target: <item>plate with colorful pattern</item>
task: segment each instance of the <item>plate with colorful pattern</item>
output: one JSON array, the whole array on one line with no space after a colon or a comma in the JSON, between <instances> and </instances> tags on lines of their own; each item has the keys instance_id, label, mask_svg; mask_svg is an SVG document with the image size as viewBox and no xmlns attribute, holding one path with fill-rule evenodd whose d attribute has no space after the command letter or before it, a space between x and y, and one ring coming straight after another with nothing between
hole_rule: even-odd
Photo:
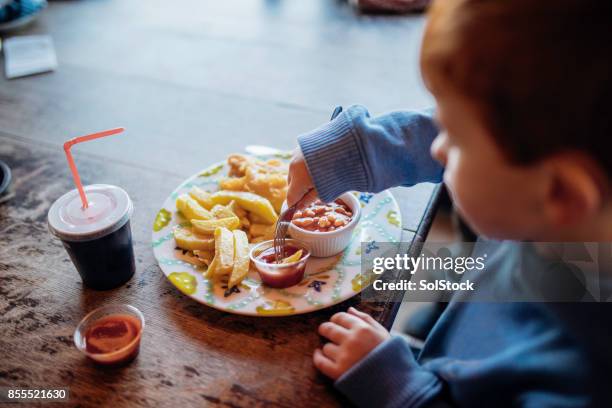
<instances>
[{"instance_id":1,"label":"plate with colorful pattern","mask_svg":"<svg viewBox=\"0 0 612 408\"><path fill-rule=\"evenodd\" d=\"M153 224L152 247L159 266L170 282L184 294L203 304L229 313L254 316L283 316L307 313L332 306L360 293L369 282L364 282L361 270L361 243L366 243L365 250L377 249L376 242L399 242L401 238L401 218L398 203L388 190L377 194L354 192L362 207L362 217L354 231L349 246L340 254L326 258L311 258L308 262L303 280L295 286L284 289L275 289L264 286L253 267L248 276L234 290L228 291L227 281L213 281L203 276L204 270L178 258L172 231L176 225L185 223L175 206L176 198L196 186L211 192L217 191L219 180L227 176L228 165L222 161L192 176L179 185L165 201ZM273 158L289 161L290 153L254 157L263 160Z\"/></svg>"}]
</instances>

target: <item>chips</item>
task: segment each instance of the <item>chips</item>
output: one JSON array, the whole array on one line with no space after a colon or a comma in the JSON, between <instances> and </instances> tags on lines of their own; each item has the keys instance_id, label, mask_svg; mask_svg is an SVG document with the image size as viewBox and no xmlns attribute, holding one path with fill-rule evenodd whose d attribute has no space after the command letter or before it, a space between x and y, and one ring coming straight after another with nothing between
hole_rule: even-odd
<instances>
[{"instance_id":1,"label":"chips","mask_svg":"<svg viewBox=\"0 0 612 408\"><path fill-rule=\"evenodd\" d=\"M174 256L178 259L193 265L197 267L202 267L206 265L205 261L194 255L194 252L178 248L175 251Z\"/></svg>"},{"instance_id":2,"label":"chips","mask_svg":"<svg viewBox=\"0 0 612 408\"><path fill-rule=\"evenodd\" d=\"M231 231L223 227L218 227L215 231L214 235L215 239L215 259L217 263L216 266L215 275L220 275L230 273L233 267L234 253L234 237Z\"/></svg>"},{"instance_id":3,"label":"chips","mask_svg":"<svg viewBox=\"0 0 612 408\"><path fill-rule=\"evenodd\" d=\"M207 192L196 186L195 186L189 191L188 195L195 200L205 209L209 210L213 207L214 203L210 199L211 193Z\"/></svg>"},{"instance_id":4,"label":"chips","mask_svg":"<svg viewBox=\"0 0 612 408\"><path fill-rule=\"evenodd\" d=\"M263 237L263 240L273 239L276 225L271 225L255 223L250 225L249 232L252 237Z\"/></svg>"},{"instance_id":5,"label":"chips","mask_svg":"<svg viewBox=\"0 0 612 408\"><path fill-rule=\"evenodd\" d=\"M238 191L229 191L221 190L212 194L211 199L217 204L228 204L232 201L234 201L241 207L246 210L258 215L260 217L268 224L274 224L278 217L275 210L267 199L254 193Z\"/></svg>"},{"instance_id":6,"label":"chips","mask_svg":"<svg viewBox=\"0 0 612 408\"><path fill-rule=\"evenodd\" d=\"M266 220L262 217L254 213L248 213L248 215L247 216L251 224L268 224Z\"/></svg>"},{"instance_id":7,"label":"chips","mask_svg":"<svg viewBox=\"0 0 612 408\"><path fill-rule=\"evenodd\" d=\"M236 201L232 200L226 207L231 210L234 214L240 218L245 217L248 215L247 211L240 206Z\"/></svg>"},{"instance_id":8,"label":"chips","mask_svg":"<svg viewBox=\"0 0 612 408\"><path fill-rule=\"evenodd\" d=\"M176 245L180 248L187 250L209 250L214 249L215 245L214 242L214 238L207 236L202 236L198 234L193 232L192 228L186 227L177 226L173 232Z\"/></svg>"},{"instance_id":9,"label":"chips","mask_svg":"<svg viewBox=\"0 0 612 408\"><path fill-rule=\"evenodd\" d=\"M302 257L303 251L302 249L297 250L294 254L283 259L282 259L280 263L282 264L286 264L295 262L299 261Z\"/></svg>"},{"instance_id":10,"label":"chips","mask_svg":"<svg viewBox=\"0 0 612 408\"><path fill-rule=\"evenodd\" d=\"M211 212L214 218L224 218L236 216L234 212L230 207L234 202L235 201L231 201L227 206L219 204L215 204L211 210Z\"/></svg>"},{"instance_id":11,"label":"chips","mask_svg":"<svg viewBox=\"0 0 612 408\"><path fill-rule=\"evenodd\" d=\"M177 208L187 220L197 219L204 220L213 218L212 214L206 209L200 205L197 201L187 194L182 194L177 198L176 203Z\"/></svg>"},{"instance_id":12,"label":"chips","mask_svg":"<svg viewBox=\"0 0 612 408\"><path fill-rule=\"evenodd\" d=\"M273 159L266 161L259 160L251 158L239 154L229 155L227 162L230 167L229 177L220 181L219 186L221 190L243 191L255 193L269 200L276 212L280 212L281 207L286 198L288 186L287 180L288 170L287 165L279 160Z\"/></svg>"},{"instance_id":13,"label":"chips","mask_svg":"<svg viewBox=\"0 0 612 408\"><path fill-rule=\"evenodd\" d=\"M211 250L194 250L193 253L199 260L208 265L209 265L214 257L214 248Z\"/></svg>"},{"instance_id":14,"label":"chips","mask_svg":"<svg viewBox=\"0 0 612 408\"><path fill-rule=\"evenodd\" d=\"M227 178L219 180L219 191L211 193L196 186L192 187L187 194L180 195L176 200L176 208L190 224L184 223L174 229L174 236L177 248L175 252L176 257L199 268L209 265L204 274L205 278L217 280L223 275L223 283L227 279L228 288L234 287L242 282L249 273L251 263L249 258L250 244L272 239L280 207L286 198L287 182L287 165L278 160L262 161L238 154L228 156L229 173ZM283 261L294 262L301 259L301 253L296 253Z\"/></svg>"},{"instance_id":15,"label":"chips","mask_svg":"<svg viewBox=\"0 0 612 408\"><path fill-rule=\"evenodd\" d=\"M218 262L216 257L215 256L209 265L205 273L203 275L204 277L209 279L213 278L216 272Z\"/></svg>"},{"instance_id":16,"label":"chips","mask_svg":"<svg viewBox=\"0 0 612 408\"><path fill-rule=\"evenodd\" d=\"M220 227L223 227L230 230L234 230L240 226L240 222L239 218L234 215L226 218L206 220L192 220L193 230L200 234L206 235L210 235L214 234L216 229Z\"/></svg>"},{"instance_id":17,"label":"chips","mask_svg":"<svg viewBox=\"0 0 612 408\"><path fill-rule=\"evenodd\" d=\"M229 289L230 288L240 283L247 275L249 271L250 262L249 255L249 244L247 236L245 232L240 230L233 231L234 243L234 262L233 267L228 284Z\"/></svg>"}]
</instances>

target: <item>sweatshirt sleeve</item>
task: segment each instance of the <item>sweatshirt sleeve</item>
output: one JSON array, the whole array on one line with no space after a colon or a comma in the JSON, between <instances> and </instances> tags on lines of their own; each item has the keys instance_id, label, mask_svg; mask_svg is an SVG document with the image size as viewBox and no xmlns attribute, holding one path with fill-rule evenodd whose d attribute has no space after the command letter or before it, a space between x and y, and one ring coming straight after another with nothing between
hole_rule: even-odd
<instances>
[{"instance_id":1,"label":"sweatshirt sleeve","mask_svg":"<svg viewBox=\"0 0 612 408\"><path fill-rule=\"evenodd\" d=\"M395 186L409 186L423 182L441 182L443 167L430 156L430 146L438 131L432 117L433 111L417 111L393 112L373 119L363 106L351 106L334 120L309 133L299 136L298 141L306 162L307 167L319 196L325 201L331 201L341 194L350 190L376 192Z\"/></svg>"},{"instance_id":2,"label":"sweatshirt sleeve","mask_svg":"<svg viewBox=\"0 0 612 408\"><path fill-rule=\"evenodd\" d=\"M407 342L402 337L394 337L382 343L363 359L340 377L335 383L335 387L359 407L415 407L430 406L441 407L448 406L441 397L443 387L443 383L434 373L423 368L417 363Z\"/></svg>"}]
</instances>

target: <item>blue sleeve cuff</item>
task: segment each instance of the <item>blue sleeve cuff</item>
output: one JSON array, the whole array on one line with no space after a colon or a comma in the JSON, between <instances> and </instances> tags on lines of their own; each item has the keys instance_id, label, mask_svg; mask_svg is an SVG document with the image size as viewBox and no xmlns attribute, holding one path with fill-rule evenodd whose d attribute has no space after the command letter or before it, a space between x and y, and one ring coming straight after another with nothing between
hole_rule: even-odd
<instances>
[{"instance_id":1,"label":"blue sleeve cuff","mask_svg":"<svg viewBox=\"0 0 612 408\"><path fill-rule=\"evenodd\" d=\"M308 169L318 194L323 201L328 202L333 200L343 193L350 190L363 191L368 191L368 177L366 171L365 162L346 110L334 120L322 126L310 133L298 137L298 141Z\"/></svg>"},{"instance_id":2,"label":"blue sleeve cuff","mask_svg":"<svg viewBox=\"0 0 612 408\"><path fill-rule=\"evenodd\" d=\"M416 361L412 352L406 341L400 337L393 337L378 346L363 359L340 377L335 383L335 387L359 407L417 407L425 405L438 395L442 389L442 383L435 374L420 367Z\"/></svg>"},{"instance_id":3,"label":"blue sleeve cuff","mask_svg":"<svg viewBox=\"0 0 612 408\"><path fill-rule=\"evenodd\" d=\"M306 162L307 167L319 196L324 201L331 201L343 193L349 190L379 192L387 188L401 185L408 186L427 181L434 182L441 181L443 168L430 156L430 146L438 131L430 111L392 112L373 119L364 107L356 105L350 107L334 120L309 133L299 136L298 141Z\"/></svg>"}]
</instances>

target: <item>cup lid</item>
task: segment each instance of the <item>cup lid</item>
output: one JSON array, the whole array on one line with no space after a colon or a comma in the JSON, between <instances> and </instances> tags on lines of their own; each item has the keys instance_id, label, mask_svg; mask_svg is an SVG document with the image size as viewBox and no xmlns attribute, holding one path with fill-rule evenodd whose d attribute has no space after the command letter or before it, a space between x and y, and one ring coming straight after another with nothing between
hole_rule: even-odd
<instances>
[{"instance_id":1,"label":"cup lid","mask_svg":"<svg viewBox=\"0 0 612 408\"><path fill-rule=\"evenodd\" d=\"M80 197L77 189L68 192L54 202L48 212L48 223L51 233L66 241L88 241L107 235L121 228L129 219L133 211L133 204L127 193L119 187L103 184L95 184L84 187L89 203L88 208L83 209Z\"/></svg>"}]
</instances>

